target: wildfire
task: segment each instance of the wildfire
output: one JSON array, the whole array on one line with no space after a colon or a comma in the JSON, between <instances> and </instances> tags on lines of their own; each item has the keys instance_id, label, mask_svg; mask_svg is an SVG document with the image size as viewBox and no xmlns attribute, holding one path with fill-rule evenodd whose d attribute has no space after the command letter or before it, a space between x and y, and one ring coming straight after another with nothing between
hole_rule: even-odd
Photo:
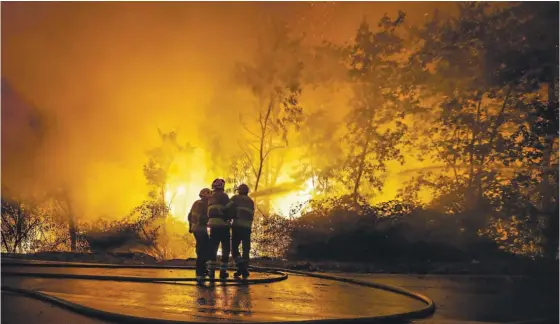
<instances>
[{"instance_id":1,"label":"wildfire","mask_svg":"<svg viewBox=\"0 0 560 324\"><path fill-rule=\"evenodd\" d=\"M173 185L168 185L165 194L165 200L170 209L171 215L181 221L187 221L188 214L193 203L197 200L200 189L208 186L202 184L184 183ZM305 206L308 201L313 198L314 188L312 179L308 179L301 187L300 190L278 195L271 199L272 211L285 217L290 216L300 217L302 208L296 208L301 205Z\"/></svg>"},{"instance_id":2,"label":"wildfire","mask_svg":"<svg viewBox=\"0 0 560 324\"><path fill-rule=\"evenodd\" d=\"M285 217L289 216L293 216L297 217L301 216L302 208L297 208L301 205L305 205L309 200L313 198L314 188L313 183L313 179L310 178L303 184L302 189L297 191L286 194L273 199L272 202L272 207L275 212Z\"/></svg>"},{"instance_id":3,"label":"wildfire","mask_svg":"<svg viewBox=\"0 0 560 324\"><path fill-rule=\"evenodd\" d=\"M207 186L203 185L190 183L188 184L181 184L173 186L169 185L165 193L165 199L166 203L170 209L170 215L180 220L186 222L188 218L188 214L192 205L195 201L199 199L199 194L200 190Z\"/></svg>"}]
</instances>

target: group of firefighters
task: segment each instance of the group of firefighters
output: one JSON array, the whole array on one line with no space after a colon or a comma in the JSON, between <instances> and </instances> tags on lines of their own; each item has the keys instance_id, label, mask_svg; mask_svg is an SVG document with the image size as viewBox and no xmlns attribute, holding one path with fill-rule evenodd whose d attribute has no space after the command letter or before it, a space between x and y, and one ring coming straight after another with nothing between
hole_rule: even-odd
<instances>
[{"instance_id":1,"label":"group of firefighters","mask_svg":"<svg viewBox=\"0 0 560 324\"><path fill-rule=\"evenodd\" d=\"M206 276L213 281L215 277L215 270L219 265L220 271L219 278L223 280L227 279L229 275L227 271L230 250L237 269L234 274L235 278L247 279L250 275L248 270L251 234L251 229L255 211L254 201L248 196L249 190L248 186L244 184L239 185L237 189L238 193L230 198L224 191L225 183L224 179L215 179L211 186L212 190L205 188L200 191L199 195L200 199L195 201L188 216L189 230L194 235L196 242L196 279L198 284L202 284ZM217 254L220 244L222 249L221 262L217 262ZM242 248L242 253L238 252L240 244Z\"/></svg>"}]
</instances>

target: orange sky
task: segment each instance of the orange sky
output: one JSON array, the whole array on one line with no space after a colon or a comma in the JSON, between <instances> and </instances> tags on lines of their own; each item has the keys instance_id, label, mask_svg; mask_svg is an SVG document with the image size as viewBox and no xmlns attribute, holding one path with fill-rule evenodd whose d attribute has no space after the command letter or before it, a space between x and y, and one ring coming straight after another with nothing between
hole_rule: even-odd
<instances>
[{"instance_id":1,"label":"orange sky","mask_svg":"<svg viewBox=\"0 0 560 324\"><path fill-rule=\"evenodd\" d=\"M144 181L141 167L145 160L145 150L158 143L157 128L164 130L178 128L185 139L199 143L201 111L209 110L218 115L232 107L214 104L228 101L226 88L232 87L229 77L234 62L250 57L261 20L272 17L281 18L289 22L297 32L305 33L311 43L324 39L340 43L352 39L358 25L365 15L369 21L376 22L384 13L395 14L399 8L407 13L411 24L420 22L437 7L444 11L451 10L455 4L448 2L397 2L277 3L255 2L234 3L202 2L90 2L3 2L2 7L2 76L28 101L46 112L56 120L55 131L49 139L47 156L50 164L45 172L70 183L81 214L125 213L144 193ZM3 159L10 158L10 152L3 152Z\"/></svg>"}]
</instances>

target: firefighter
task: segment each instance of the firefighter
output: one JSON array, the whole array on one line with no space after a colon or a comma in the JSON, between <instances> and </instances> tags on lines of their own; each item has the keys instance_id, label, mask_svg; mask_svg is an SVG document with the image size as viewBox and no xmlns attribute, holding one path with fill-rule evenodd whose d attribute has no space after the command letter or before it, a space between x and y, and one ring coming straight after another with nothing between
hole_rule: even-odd
<instances>
[{"instance_id":1,"label":"firefighter","mask_svg":"<svg viewBox=\"0 0 560 324\"><path fill-rule=\"evenodd\" d=\"M238 270L234 273L234 277L239 278L240 275L246 280L249 276L248 268L251 237L251 231L254 215L254 201L248 196L249 190L248 186L246 184L242 184L237 188L238 194L231 198L236 211L232 224L232 254ZM239 249L240 243L242 246L242 254L240 254Z\"/></svg>"},{"instance_id":2,"label":"firefighter","mask_svg":"<svg viewBox=\"0 0 560 324\"><path fill-rule=\"evenodd\" d=\"M196 252L197 256L196 263L196 279L198 284L202 284L207 271L206 268L206 263L209 257L210 250L209 249L209 238L207 230L208 217L207 212L208 200L212 194L209 188L205 188L200 191L199 195L200 199L194 202L188 216L189 228L189 232L194 235L196 243Z\"/></svg>"},{"instance_id":3,"label":"firefighter","mask_svg":"<svg viewBox=\"0 0 560 324\"><path fill-rule=\"evenodd\" d=\"M228 195L224 192L225 182L223 179L215 179L212 184L212 195L209 199L208 208L208 226L210 229L210 258L208 263L209 273L209 278L213 280L215 276L215 269L218 264L216 260L218 249L221 243L222 251L220 270L220 279L224 280L228 278L227 267L230 250L230 227L231 203Z\"/></svg>"}]
</instances>

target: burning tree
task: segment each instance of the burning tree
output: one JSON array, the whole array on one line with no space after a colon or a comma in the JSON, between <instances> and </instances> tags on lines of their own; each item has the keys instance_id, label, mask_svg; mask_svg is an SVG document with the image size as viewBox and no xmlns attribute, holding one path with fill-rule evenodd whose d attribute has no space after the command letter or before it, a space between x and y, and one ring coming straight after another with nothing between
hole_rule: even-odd
<instances>
[{"instance_id":1,"label":"burning tree","mask_svg":"<svg viewBox=\"0 0 560 324\"><path fill-rule=\"evenodd\" d=\"M395 32L403 23L404 15L401 11L395 21L386 16L379 23L380 31L376 32L371 31L368 23L364 21L358 29L354 45L344 49L348 66L354 94L351 103L352 109L347 117L347 133L344 138L349 144L350 148L344 168L347 174L347 182L350 187L355 200L359 197L362 184L365 179L371 188L381 190L383 181L379 174L386 171L386 161L397 159L404 163L403 157L399 149L399 143L406 129L405 124L399 120L403 117L400 97L403 90L400 86L399 65L394 56L400 54L403 50L403 41Z\"/></svg>"},{"instance_id":2,"label":"burning tree","mask_svg":"<svg viewBox=\"0 0 560 324\"><path fill-rule=\"evenodd\" d=\"M58 220L62 224L66 223L68 227L68 235L70 242L70 250L74 253L77 249L77 236L78 226L77 226L74 212L72 208L72 201L69 192L65 186L60 189L55 191L50 197L50 208L52 214L57 216Z\"/></svg>"},{"instance_id":3,"label":"burning tree","mask_svg":"<svg viewBox=\"0 0 560 324\"><path fill-rule=\"evenodd\" d=\"M298 128L301 119L302 111L299 101L302 90L300 81L303 68L301 39L291 38L289 28L285 24L273 23L270 30L269 38L260 37L254 59L251 64L239 64L237 74L238 79L250 90L256 100L257 109L249 114L256 116L256 127L243 125L249 137L247 145L250 149L245 154L250 163L255 179L254 184L254 191L258 191L264 174L265 181L269 182L267 163L273 151L288 147L288 131L291 126ZM277 172L281 168L281 163L277 168ZM273 183L276 177L272 178Z\"/></svg>"},{"instance_id":4,"label":"burning tree","mask_svg":"<svg viewBox=\"0 0 560 324\"><path fill-rule=\"evenodd\" d=\"M299 169L295 176L302 181L306 181L311 180L312 190L312 194L320 193L324 195L336 193L338 169L342 163L343 149L341 144L337 137L337 123L329 119L328 114L326 110L319 110L305 116L300 130L300 141L304 148Z\"/></svg>"},{"instance_id":5,"label":"burning tree","mask_svg":"<svg viewBox=\"0 0 560 324\"><path fill-rule=\"evenodd\" d=\"M40 201L29 199L25 202L21 202L20 199L2 197L2 221L1 225L2 239L2 250L11 253L26 253L42 251L53 251L68 250L69 235L66 219L60 219L56 211L54 211L48 201Z\"/></svg>"},{"instance_id":6,"label":"burning tree","mask_svg":"<svg viewBox=\"0 0 560 324\"><path fill-rule=\"evenodd\" d=\"M161 145L148 151L148 161L143 168L146 179L151 188L149 194L150 198L162 202L167 202L166 195L167 187L170 175L174 170L174 163L181 154L189 154L193 152L194 148L187 143L186 145L180 145L177 140L177 133L173 131L165 133L158 129L159 135L162 141Z\"/></svg>"}]
</instances>

